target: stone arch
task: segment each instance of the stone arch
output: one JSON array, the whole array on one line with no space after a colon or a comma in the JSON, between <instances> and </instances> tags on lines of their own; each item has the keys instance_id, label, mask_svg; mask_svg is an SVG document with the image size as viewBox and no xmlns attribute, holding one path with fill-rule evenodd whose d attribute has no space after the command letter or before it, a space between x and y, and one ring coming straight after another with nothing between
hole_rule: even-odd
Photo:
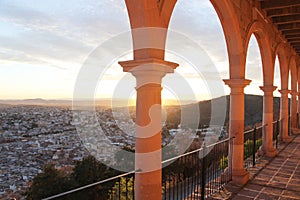
<instances>
[{"instance_id":1,"label":"stone arch","mask_svg":"<svg viewBox=\"0 0 300 200\"><path fill-rule=\"evenodd\" d=\"M161 105L161 86L162 78L168 73L172 73L178 64L164 61L166 39L170 18L177 0L169 0L165 2L164 0L125 0L131 27L131 31L133 43L134 60L119 62L125 72L130 72L136 79L137 86L136 103L136 127L145 127L148 125L155 127L155 131L151 130L145 131L141 128L136 128L136 135L143 135L147 132L151 132L151 137L135 137L135 169L141 169L141 173L136 173L134 178L136 187L134 193L136 199L147 199L151 200L162 199L162 173L161 164L162 160L161 147L161 107L155 105ZM150 116L149 114L154 105L156 112L155 116ZM149 166L154 166L150 170Z\"/></svg>"},{"instance_id":2,"label":"stone arch","mask_svg":"<svg viewBox=\"0 0 300 200\"><path fill-rule=\"evenodd\" d=\"M169 23L170 19L171 16L176 3L176 0L169 0L166 4L164 0L156 1L158 0L125 0L126 5L130 21L131 27L132 28L151 27L155 27L168 28Z\"/></svg>"},{"instance_id":3,"label":"stone arch","mask_svg":"<svg viewBox=\"0 0 300 200\"><path fill-rule=\"evenodd\" d=\"M245 51L243 45L241 33L239 25L239 22L234 9L231 1L227 0L221 0L223 1L215 0L210 0L217 13L219 17L222 26L226 41L228 57L229 61L229 73L231 79L245 79L245 71L242 66L245 66Z\"/></svg>"},{"instance_id":4,"label":"stone arch","mask_svg":"<svg viewBox=\"0 0 300 200\"><path fill-rule=\"evenodd\" d=\"M276 48L276 55L278 55L279 63L280 67L280 71L281 87L280 89L288 89L288 85L289 69L288 58L286 52L286 45L283 43L279 43Z\"/></svg>"},{"instance_id":5,"label":"stone arch","mask_svg":"<svg viewBox=\"0 0 300 200\"><path fill-rule=\"evenodd\" d=\"M289 124L288 115L288 109L289 111L288 104L288 97L289 89L288 91L289 83L288 85L289 75L289 60L287 54L287 45L284 43L279 43L276 47L276 54L278 57L279 63L280 75L281 87L279 92L281 93L280 104L280 113L281 127L280 136L279 136L282 141L290 141L290 139L288 135L288 122Z\"/></svg>"},{"instance_id":6,"label":"stone arch","mask_svg":"<svg viewBox=\"0 0 300 200\"><path fill-rule=\"evenodd\" d=\"M291 73L291 80L288 81L291 81L291 88L289 88L293 91L291 92L297 92L297 84L298 80L297 82L298 79L297 74L298 76L297 69L296 60L295 56L291 56L290 60L289 61L289 70Z\"/></svg>"},{"instance_id":7,"label":"stone arch","mask_svg":"<svg viewBox=\"0 0 300 200\"><path fill-rule=\"evenodd\" d=\"M254 21L251 25L248 31L248 34L245 43L245 51L248 51L247 50L251 35L254 34L255 37L259 46L261 57L263 69L263 78L264 86L269 86L273 85L274 75L274 70L275 56L272 52L271 44L269 40L269 36L267 35L268 31L262 23L257 21Z\"/></svg>"},{"instance_id":8,"label":"stone arch","mask_svg":"<svg viewBox=\"0 0 300 200\"><path fill-rule=\"evenodd\" d=\"M132 31L132 35L134 52L134 60L142 60L150 58L154 58L164 60L165 52L165 47L168 28L171 16L177 0L167 0L169 1L161 0L125 0L126 5Z\"/></svg>"},{"instance_id":9,"label":"stone arch","mask_svg":"<svg viewBox=\"0 0 300 200\"><path fill-rule=\"evenodd\" d=\"M259 88L264 91L263 102L263 124L268 126L263 130L262 143L262 149L264 153L267 157L273 157L276 155L276 151L273 145L273 128L272 124L273 120L273 93L276 88L273 84L274 78L275 51L272 52L271 42L269 40L268 30L265 26L267 25L255 20L250 26L247 32L248 34L245 41L245 48L248 48L249 41L252 34L255 36L259 47L262 63L263 81L263 85Z\"/></svg>"},{"instance_id":10,"label":"stone arch","mask_svg":"<svg viewBox=\"0 0 300 200\"><path fill-rule=\"evenodd\" d=\"M290 105L291 123L291 127L292 131L297 128L297 100L298 92L297 93L298 74L297 67L296 56L294 55L290 57L289 66L289 70L291 75L291 79L289 80L291 83L291 101Z\"/></svg>"},{"instance_id":11,"label":"stone arch","mask_svg":"<svg viewBox=\"0 0 300 200\"><path fill-rule=\"evenodd\" d=\"M297 75L298 88L298 92L300 92L300 69L299 68L300 62L299 58L298 60L296 60ZM299 102L299 108L298 106L300 112L300 100Z\"/></svg>"}]
</instances>

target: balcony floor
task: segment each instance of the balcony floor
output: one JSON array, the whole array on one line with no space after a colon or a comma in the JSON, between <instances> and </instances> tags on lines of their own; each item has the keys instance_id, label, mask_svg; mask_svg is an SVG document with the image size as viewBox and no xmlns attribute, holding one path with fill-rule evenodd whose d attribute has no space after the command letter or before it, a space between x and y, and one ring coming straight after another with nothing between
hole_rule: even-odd
<instances>
[{"instance_id":1,"label":"balcony floor","mask_svg":"<svg viewBox=\"0 0 300 200\"><path fill-rule=\"evenodd\" d=\"M251 199L268 199L285 200L289 199L293 200L300 199L300 135L294 137L291 143L286 146L282 147L277 156L268 163L254 174L255 170L251 172L251 169L249 169L252 177L248 184L243 187L239 189L232 187L227 189L233 192L230 198L235 200L244 199L242 200ZM255 168L259 168L259 165Z\"/></svg>"}]
</instances>

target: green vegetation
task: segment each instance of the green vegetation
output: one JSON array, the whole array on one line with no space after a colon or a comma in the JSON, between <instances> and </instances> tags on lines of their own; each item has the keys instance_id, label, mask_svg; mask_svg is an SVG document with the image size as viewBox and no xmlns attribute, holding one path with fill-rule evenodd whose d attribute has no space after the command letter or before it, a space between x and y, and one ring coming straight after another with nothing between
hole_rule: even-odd
<instances>
[{"instance_id":1,"label":"green vegetation","mask_svg":"<svg viewBox=\"0 0 300 200\"><path fill-rule=\"evenodd\" d=\"M113 191L110 195L110 199L131 200L135 199L134 198L134 190L133 192L134 186L134 177L126 178L128 177L122 177L121 176L120 181L116 182L112 190Z\"/></svg>"},{"instance_id":2,"label":"green vegetation","mask_svg":"<svg viewBox=\"0 0 300 200\"><path fill-rule=\"evenodd\" d=\"M26 193L26 199L32 200L45 198L53 195L74 189L79 187L115 176L120 173L108 167L98 161L94 157L90 156L76 163L72 173L67 174L60 170L55 169L53 165L46 166L43 171L35 177L30 187ZM66 196L58 199L70 200L73 199L85 199L89 200L96 199L104 200L109 199L133 199L134 177L132 176L119 178L104 184L98 185ZM178 159L171 164L163 168L162 174L163 182L168 184L168 180L172 180L172 182L180 182L194 176L201 165L201 159L197 152L190 155L180 159ZM228 158L227 154L219 155L222 152L226 152L227 147L225 146L216 151L210 151L206 157L206 167L209 167L218 160L220 164L219 167L223 171L228 165ZM247 158L252 155L253 141L249 139L244 144L245 151L244 158ZM164 160L173 157L174 149L170 148L164 154ZM128 159L124 159L124 155L117 154L117 159L128 165L132 164ZM257 139L255 153L262 144L262 139ZM172 185L165 185L168 189ZM128 150L133 151L130 147Z\"/></svg>"},{"instance_id":3,"label":"green vegetation","mask_svg":"<svg viewBox=\"0 0 300 200\"><path fill-rule=\"evenodd\" d=\"M44 168L43 172L39 174L35 177L31 186L26 193L27 197L27 199L33 200L37 199L41 199L55 194L63 192L67 190L72 187L71 180L70 182L69 177L65 176L52 165L49 165ZM69 198L64 198L67 199L71 199Z\"/></svg>"},{"instance_id":4,"label":"green vegetation","mask_svg":"<svg viewBox=\"0 0 300 200\"><path fill-rule=\"evenodd\" d=\"M253 154L253 140L248 139L244 144L244 159L246 159ZM257 141L256 139L256 145L255 152L257 152L257 151L260 147L262 144L262 139L258 139Z\"/></svg>"},{"instance_id":5,"label":"green vegetation","mask_svg":"<svg viewBox=\"0 0 300 200\"><path fill-rule=\"evenodd\" d=\"M220 161L220 169L223 170L227 167L228 167L228 156L223 156Z\"/></svg>"},{"instance_id":6,"label":"green vegetation","mask_svg":"<svg viewBox=\"0 0 300 200\"><path fill-rule=\"evenodd\" d=\"M114 170L97 161L94 157L90 156L81 161L77 162L74 168L73 173L66 175L61 171L56 169L53 165L46 166L42 173L38 174L34 179L31 186L26 193L26 199L30 200L41 199L76 188L92 183L112 177L117 175L117 171ZM73 194L60 198L59 199L71 200L72 199L80 199L89 200L98 199L103 200L108 199L109 191L115 186L115 181L110 181L110 182L89 188Z\"/></svg>"}]
</instances>

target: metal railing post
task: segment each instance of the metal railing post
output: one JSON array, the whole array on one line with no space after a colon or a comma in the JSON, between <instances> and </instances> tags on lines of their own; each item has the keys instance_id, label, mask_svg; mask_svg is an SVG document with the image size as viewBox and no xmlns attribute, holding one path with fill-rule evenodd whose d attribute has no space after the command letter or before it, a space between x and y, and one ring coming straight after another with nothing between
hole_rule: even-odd
<instances>
[{"instance_id":1,"label":"metal railing post","mask_svg":"<svg viewBox=\"0 0 300 200\"><path fill-rule=\"evenodd\" d=\"M255 165L255 161L256 147L256 127L255 125L253 132L253 144L252 159L252 164L254 168Z\"/></svg>"},{"instance_id":2,"label":"metal railing post","mask_svg":"<svg viewBox=\"0 0 300 200\"><path fill-rule=\"evenodd\" d=\"M288 119L288 134L290 137L291 133L291 116L289 116Z\"/></svg>"},{"instance_id":3,"label":"metal railing post","mask_svg":"<svg viewBox=\"0 0 300 200\"><path fill-rule=\"evenodd\" d=\"M230 137L229 143L230 141L229 147L230 151L229 149L230 155L228 155L228 167L230 175L230 180L232 180L232 167L233 163L232 158L233 151L233 147L235 136L231 138Z\"/></svg>"},{"instance_id":4,"label":"metal railing post","mask_svg":"<svg viewBox=\"0 0 300 200\"><path fill-rule=\"evenodd\" d=\"M296 125L297 123L297 128L299 128L299 113L297 113L297 122Z\"/></svg>"},{"instance_id":5,"label":"metal railing post","mask_svg":"<svg viewBox=\"0 0 300 200\"><path fill-rule=\"evenodd\" d=\"M205 199L205 195L206 179L206 145L204 142L203 152L202 163L201 180L201 200L204 200Z\"/></svg>"},{"instance_id":6,"label":"metal railing post","mask_svg":"<svg viewBox=\"0 0 300 200\"><path fill-rule=\"evenodd\" d=\"M276 130L277 128L276 137L276 141L275 139L276 145L276 150L278 147L278 143L279 129L279 125L280 121L278 120L276 123Z\"/></svg>"}]
</instances>

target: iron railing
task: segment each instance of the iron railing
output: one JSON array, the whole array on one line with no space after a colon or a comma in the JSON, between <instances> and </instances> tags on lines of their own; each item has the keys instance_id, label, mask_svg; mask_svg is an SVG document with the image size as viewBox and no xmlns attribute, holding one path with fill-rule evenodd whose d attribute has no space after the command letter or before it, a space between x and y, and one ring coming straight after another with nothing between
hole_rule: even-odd
<instances>
[{"instance_id":1,"label":"iron railing","mask_svg":"<svg viewBox=\"0 0 300 200\"><path fill-rule=\"evenodd\" d=\"M162 186L162 197L167 200L180 199L203 199L210 196L221 189L223 186L231 180L231 173L228 167L228 157L229 147L232 146L233 137L216 143L196 150L167 160L162 162L163 166ZM127 173L78 188L43 199L46 200L56 199L62 197L66 199L72 199L78 196L75 196L84 190L92 190L96 189L100 195L99 198L105 200L134 200L134 177L135 171L131 172Z\"/></svg>"},{"instance_id":2,"label":"iron railing","mask_svg":"<svg viewBox=\"0 0 300 200\"><path fill-rule=\"evenodd\" d=\"M262 145L262 135L268 125L266 123L266 125L258 127L254 127L254 128L248 131L244 132L244 168L248 169L247 168L255 166L257 159L259 159L258 151ZM279 137L280 135L283 120L280 120L272 122L273 130L273 144L274 148L278 148Z\"/></svg>"},{"instance_id":3,"label":"iron railing","mask_svg":"<svg viewBox=\"0 0 300 200\"><path fill-rule=\"evenodd\" d=\"M219 191L223 186L231 180L231 173L228 167L228 158L229 146L232 146L233 137L219 142L182 155L165 161L162 163L167 166L163 168L163 200L184 199L204 199Z\"/></svg>"},{"instance_id":4,"label":"iron railing","mask_svg":"<svg viewBox=\"0 0 300 200\"><path fill-rule=\"evenodd\" d=\"M263 132L266 127L266 125L263 126L255 127L252 129L248 131L244 132L244 168L248 169L247 168L255 165L258 158L258 157L257 153L262 144L262 136Z\"/></svg>"},{"instance_id":5,"label":"iron railing","mask_svg":"<svg viewBox=\"0 0 300 200\"><path fill-rule=\"evenodd\" d=\"M232 176L228 166L231 160L229 155L229 148L232 148L234 138L229 138L208 146L204 146L204 147L170 159L163 161L162 164L164 167L162 173L162 196L164 200L183 199L204 199L219 191L223 186L231 180ZM88 190L97 189L101 195L101 193L106 194L100 199L123 200L134 200L134 177L135 171L124 174L101 181L66 192L46 198L45 200L55 199L63 196L72 198L73 195L83 190ZM252 166L254 166L259 158L258 151L262 144L262 136L267 124L259 127L255 127L248 131L244 132L244 166L246 169ZM278 137L279 137L282 125L282 120L279 120L272 123L273 127L273 144L276 149L278 146ZM289 115L289 126L288 130L290 135L290 128L291 118Z\"/></svg>"},{"instance_id":6,"label":"iron railing","mask_svg":"<svg viewBox=\"0 0 300 200\"><path fill-rule=\"evenodd\" d=\"M162 171L162 196L164 200L183 199L204 199L219 191L223 186L231 180L232 176L228 166L230 161L229 154L229 148L232 148L232 143L234 138L229 138L206 147L204 142L204 147L164 161L161 163L164 167ZM100 194L105 192L105 196L101 199L122 200L134 200L134 177L135 171L130 172L95 183L44 199L46 200L55 199L64 196L70 197L80 191L90 189L98 189ZM246 169L252 166L254 166L259 158L258 151L262 144L262 136L267 125L263 125L244 132L244 166ZM276 149L278 146L278 138L280 134L282 120L279 120L272 123L273 127L273 144ZM291 119L289 116L289 132Z\"/></svg>"},{"instance_id":7,"label":"iron railing","mask_svg":"<svg viewBox=\"0 0 300 200\"><path fill-rule=\"evenodd\" d=\"M42 200L63 199L84 199L86 198L79 193L85 190L85 194L88 194L92 192L96 192L99 196L98 195L97 199L104 200L109 200L107 199L116 200L133 200L134 198L134 175L136 171L133 171L126 173L113 177L97 182L77 188L72 190L55 195L45 198Z\"/></svg>"},{"instance_id":8,"label":"iron railing","mask_svg":"<svg viewBox=\"0 0 300 200\"><path fill-rule=\"evenodd\" d=\"M279 121L275 121L271 124L273 124L273 144L274 148L278 149L276 148L278 148L278 144L280 133L281 135L280 131L281 133L280 127L282 127L282 121L284 120L277 120Z\"/></svg>"}]
</instances>

